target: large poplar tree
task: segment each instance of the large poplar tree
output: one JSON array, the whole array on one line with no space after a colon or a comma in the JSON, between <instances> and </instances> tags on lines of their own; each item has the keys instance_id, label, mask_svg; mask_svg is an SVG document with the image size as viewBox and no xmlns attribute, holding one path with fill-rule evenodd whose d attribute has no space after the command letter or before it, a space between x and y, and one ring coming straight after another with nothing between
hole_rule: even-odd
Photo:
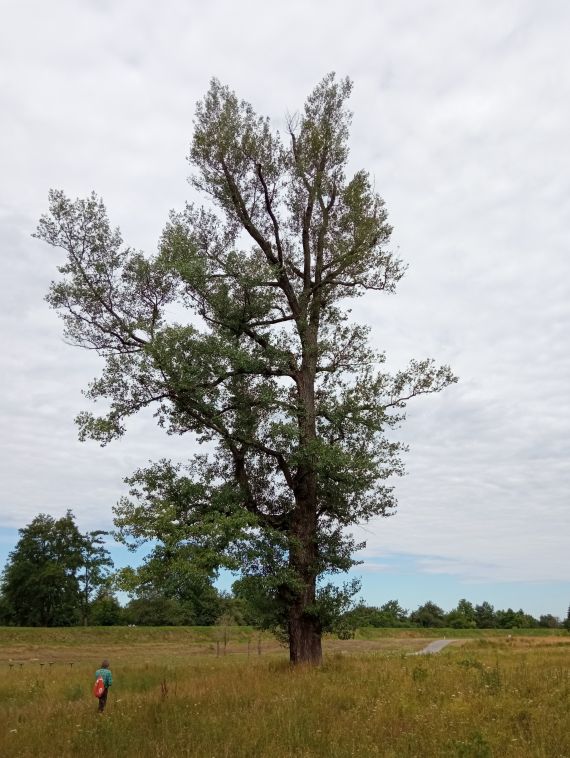
<instances>
[{"instance_id":1,"label":"large poplar tree","mask_svg":"<svg viewBox=\"0 0 570 758\"><path fill-rule=\"evenodd\" d=\"M146 256L123 245L120 233L110 226L103 203L95 195L71 202L61 191L50 192L50 213L41 219L36 236L68 253L47 300L62 316L68 341L99 353L105 361L102 375L89 386L87 397L108 402L108 412L99 417L83 412L78 418L81 436L105 443L124 434L126 418L153 404L158 423L174 434L192 434L202 444L201 453L182 465L163 460L131 476L131 497L118 505L116 522L125 535L175 545L188 544L208 562L237 569L265 595L288 638L291 662L320 662L323 616L318 589L319 576L349 569L356 545L346 531L350 525L392 512L396 501L388 477L401 473L401 447L391 431L401 423L406 401L417 395L437 392L455 380L449 368L424 359L391 376L383 367L384 357L368 347L368 327L350 322L345 302L368 291L375 297L393 292L405 268L388 247L391 231L385 207L365 170L346 176L350 114L345 106L352 84L328 75L318 84L283 138L247 104L215 79L198 107L189 159L194 171L191 184L209 198L206 208L190 204L170 216L155 256Z\"/></svg>"}]
</instances>

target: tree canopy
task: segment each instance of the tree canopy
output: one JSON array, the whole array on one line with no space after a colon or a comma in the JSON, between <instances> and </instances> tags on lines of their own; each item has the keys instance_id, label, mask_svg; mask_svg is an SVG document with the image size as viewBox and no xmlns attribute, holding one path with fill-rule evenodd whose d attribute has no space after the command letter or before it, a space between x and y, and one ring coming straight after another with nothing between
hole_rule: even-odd
<instances>
[{"instance_id":1,"label":"tree canopy","mask_svg":"<svg viewBox=\"0 0 570 758\"><path fill-rule=\"evenodd\" d=\"M181 620L177 623L202 626L214 624L227 608L226 600L213 585L214 571L208 572L194 560L192 545L183 544L175 548L162 545L156 546L139 567L135 569L128 567L119 571L116 577L116 586L129 593L133 599L129 604L129 612L134 623L142 623L140 619L154 615Z\"/></svg>"},{"instance_id":2,"label":"tree canopy","mask_svg":"<svg viewBox=\"0 0 570 758\"><path fill-rule=\"evenodd\" d=\"M389 247L391 228L384 203L366 170L347 176L351 81L328 75L314 88L299 116L291 118L284 138L227 87L214 80L197 109L190 157L193 186L208 199L205 208L190 204L171 215L154 256L125 247L119 230L111 228L103 201L96 196L72 201L61 191L51 191L49 214L41 218L36 236L67 253L46 299L62 316L68 342L97 352L104 361L103 372L86 390L89 400L103 400L109 411L99 416L84 411L78 418L80 436L105 444L125 433L128 417L151 405L158 423L171 434L193 434L203 448L186 463L162 460L138 471L129 480L132 495L117 506L117 524L125 538L186 541L207 567L225 565L257 585L289 641L292 662L321 660L321 632L330 607L331 588L318 589L318 578L351 568L356 545L347 530L352 525L394 512L396 502L389 478L402 472L402 445L394 438L408 399L439 391L456 380L449 368L424 358L391 375L385 368L385 356L369 348L367 326L349 321L348 300L368 292L377 297L394 292L406 268ZM172 305L179 317L168 316Z\"/></svg>"},{"instance_id":3,"label":"tree canopy","mask_svg":"<svg viewBox=\"0 0 570 758\"><path fill-rule=\"evenodd\" d=\"M40 514L31 521L29 525L19 530L20 538L14 550L10 552L2 580L2 595L5 606L4 617L12 623L24 626L65 626L77 623L81 617L86 621L93 592L103 584L106 575L104 568L112 565L109 554L100 541L101 532L82 534L77 527L72 512L68 511L65 516L57 519L45 514Z\"/></svg>"},{"instance_id":4,"label":"tree canopy","mask_svg":"<svg viewBox=\"0 0 570 758\"><path fill-rule=\"evenodd\" d=\"M104 538L108 533L102 530L96 530L85 533L82 537L81 560L81 570L77 577L80 586L83 624L88 624L93 599L110 580L113 562L108 551L105 546Z\"/></svg>"}]
</instances>

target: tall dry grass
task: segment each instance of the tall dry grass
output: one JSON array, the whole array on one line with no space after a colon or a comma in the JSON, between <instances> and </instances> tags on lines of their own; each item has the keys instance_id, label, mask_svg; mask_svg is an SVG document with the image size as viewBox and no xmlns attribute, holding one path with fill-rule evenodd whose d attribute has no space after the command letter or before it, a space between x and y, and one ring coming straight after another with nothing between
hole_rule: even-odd
<instances>
[{"instance_id":1,"label":"tall dry grass","mask_svg":"<svg viewBox=\"0 0 570 758\"><path fill-rule=\"evenodd\" d=\"M162 645L155 656L147 649L118 647L112 665L115 680L106 714L98 717L91 689L93 671L100 661L78 661L72 668L63 660L41 667L38 662L0 668L0 756L134 756L222 758L288 757L403 756L550 758L570 757L570 639L474 640L434 656L411 656L405 653L329 654L322 669L290 669L283 653L265 655L185 656L179 649L169 656Z\"/></svg>"}]
</instances>

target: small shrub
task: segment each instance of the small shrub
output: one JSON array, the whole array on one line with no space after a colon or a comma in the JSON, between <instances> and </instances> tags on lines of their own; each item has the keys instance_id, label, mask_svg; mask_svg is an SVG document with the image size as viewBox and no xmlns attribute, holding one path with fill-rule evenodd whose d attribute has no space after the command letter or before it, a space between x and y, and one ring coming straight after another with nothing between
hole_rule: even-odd
<instances>
[{"instance_id":1,"label":"small shrub","mask_svg":"<svg viewBox=\"0 0 570 758\"><path fill-rule=\"evenodd\" d=\"M350 640L355 638L355 629L347 624L339 624L336 630L337 637L341 640Z\"/></svg>"},{"instance_id":2,"label":"small shrub","mask_svg":"<svg viewBox=\"0 0 570 758\"><path fill-rule=\"evenodd\" d=\"M473 658L468 657L457 661L458 665L468 669L471 668L481 670L484 668L482 663L478 660Z\"/></svg>"},{"instance_id":3,"label":"small shrub","mask_svg":"<svg viewBox=\"0 0 570 758\"><path fill-rule=\"evenodd\" d=\"M466 740L457 740L452 743L450 755L454 758L492 758L492 751L490 745L481 733L477 731Z\"/></svg>"},{"instance_id":4,"label":"small shrub","mask_svg":"<svg viewBox=\"0 0 570 758\"><path fill-rule=\"evenodd\" d=\"M501 688L501 678L498 666L489 669L481 668L481 678L483 686L491 693L497 693Z\"/></svg>"},{"instance_id":5,"label":"small shrub","mask_svg":"<svg viewBox=\"0 0 570 758\"><path fill-rule=\"evenodd\" d=\"M64 695L65 699L69 702L75 702L81 700L84 694L84 690L81 684L76 682L67 686L64 691Z\"/></svg>"},{"instance_id":6,"label":"small shrub","mask_svg":"<svg viewBox=\"0 0 570 758\"><path fill-rule=\"evenodd\" d=\"M428 675L427 669L421 666L415 666L412 672L412 679L416 682L421 682L426 680Z\"/></svg>"}]
</instances>

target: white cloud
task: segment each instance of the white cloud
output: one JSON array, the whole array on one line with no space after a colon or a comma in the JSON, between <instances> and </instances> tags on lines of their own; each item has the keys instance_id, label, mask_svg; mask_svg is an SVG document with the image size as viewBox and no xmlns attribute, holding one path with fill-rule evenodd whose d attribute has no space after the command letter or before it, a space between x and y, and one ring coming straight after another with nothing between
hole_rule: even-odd
<instances>
[{"instance_id":1,"label":"white cloud","mask_svg":"<svg viewBox=\"0 0 570 758\"><path fill-rule=\"evenodd\" d=\"M340 2L288 3L172 2L159 9L151 2L6 2L0 37L0 166L0 244L4 277L0 324L4 340L0 386L0 525L20 526L42 509L55 513L72 507L86 526L109 522L123 476L148 459L188 450L188 441L166 439L145 419L138 420L126 439L105 449L77 443L72 418L85 405L79 391L98 370L94 358L62 344L59 324L42 299L59 260L56 252L29 238L51 185L81 196L93 189L104 196L111 216L129 243L152 251L169 210L191 196L184 159L191 136L194 104L214 74L282 125L284 113L300 107L308 90L329 69L355 79L352 163L370 168L395 225L394 241L411 268L396 297L359 300L353 313L372 324L374 343L387 351L391 367L428 354L453 365L462 383L440 396L413 403L402 436L411 444L407 477L397 484L401 510L395 518L367 527L367 559L401 553L417 554L420 570L455 574L469 579L552 580L567 576L570 475L570 350L570 266L567 245L570 163L567 141L570 81L566 34L570 13L567 3L495 2Z\"/></svg>"}]
</instances>

